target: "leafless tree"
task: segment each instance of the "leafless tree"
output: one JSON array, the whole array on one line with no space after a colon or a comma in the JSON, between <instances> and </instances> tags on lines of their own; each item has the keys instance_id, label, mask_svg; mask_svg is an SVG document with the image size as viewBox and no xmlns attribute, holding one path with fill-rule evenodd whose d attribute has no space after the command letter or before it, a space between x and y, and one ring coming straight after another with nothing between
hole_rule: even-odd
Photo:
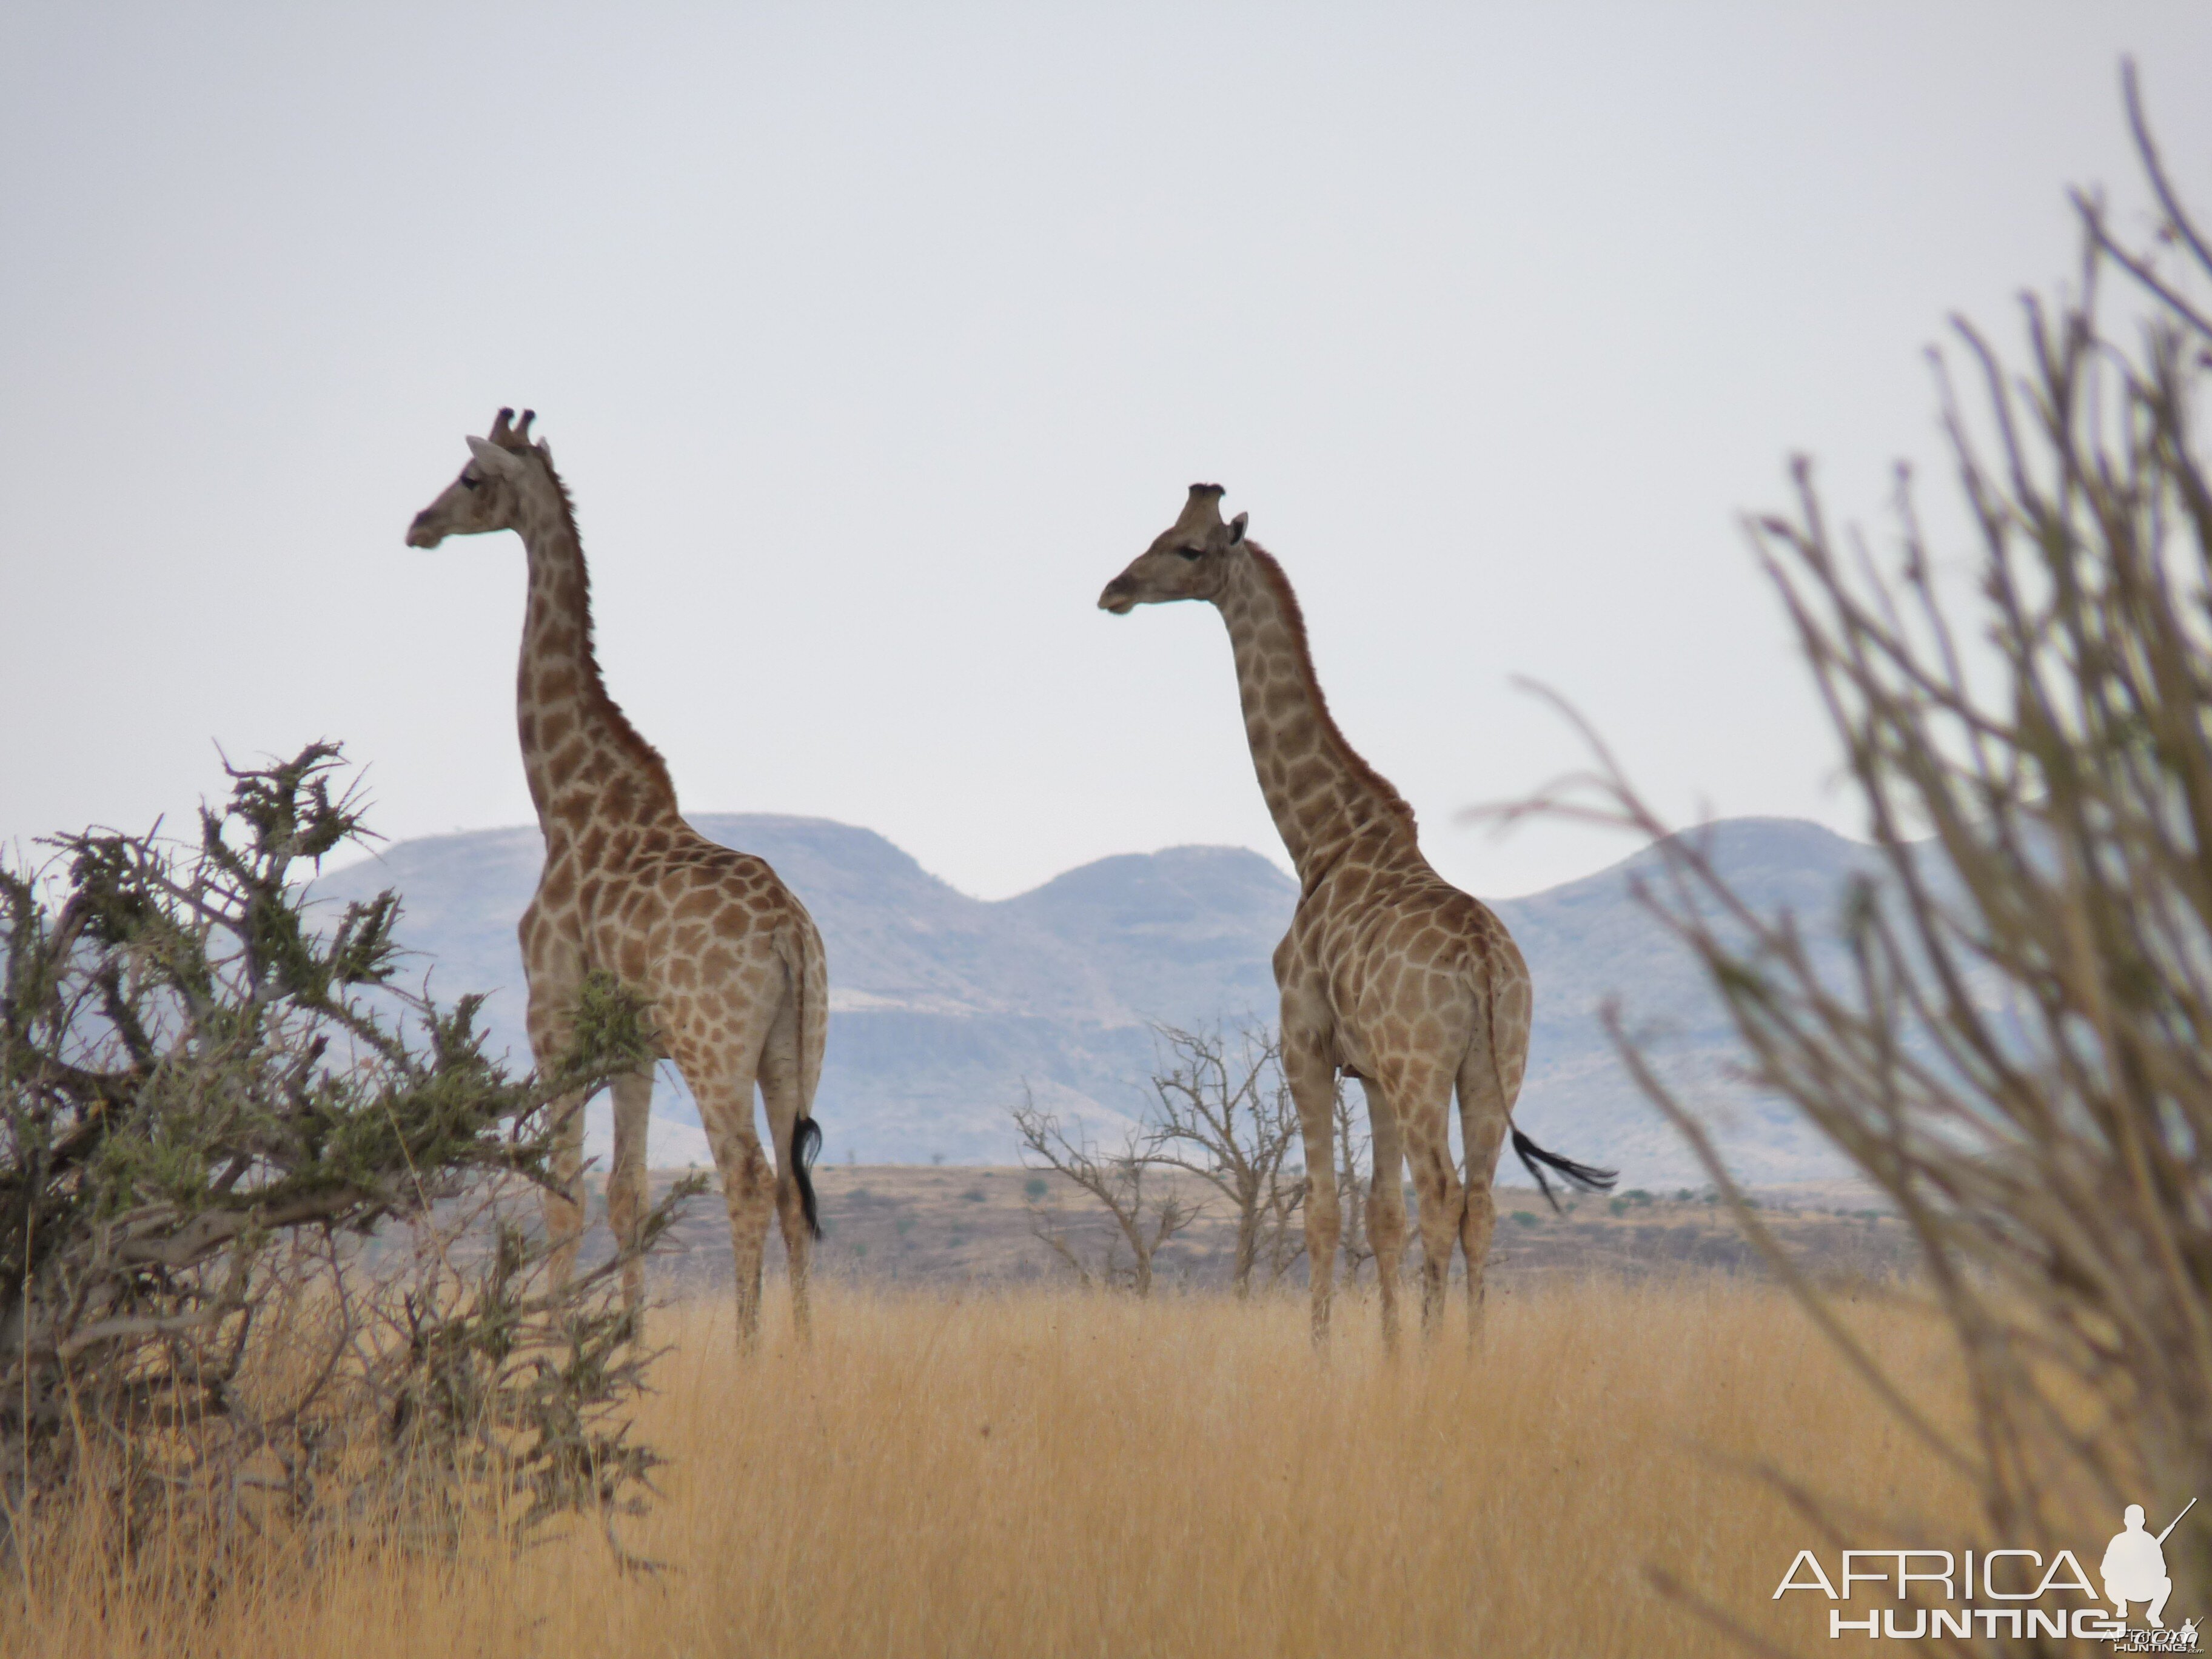
<instances>
[{"instance_id":1,"label":"leafless tree","mask_svg":"<svg viewBox=\"0 0 2212 1659\"><path fill-rule=\"evenodd\" d=\"M1644 896L1702 963L1742 1039L1754 1082L1793 1101L1886 1195L1923 1253L1927 1291L1960 1340L1973 1411L1967 1432L1948 1431L1854 1335L1769 1237L1699 1118L1613 1025L1626 1060L1810 1313L1932 1453L1977 1483L1994 1537L2049 1550L2131 1501L2170 1516L2212 1486L2212 482L2198 425L2212 388L2212 315L2191 297L2212 282L2212 244L2180 204L2147 128L2130 65L2125 105L2160 218L2148 243L2124 235L2100 197L2076 195L2085 247L2078 284L2053 301L2026 301L2026 362L2015 367L1973 326L1956 324L1971 399L1937 360L1946 429L1976 544L1973 587L1954 589L1899 479L1898 556L1884 568L1856 534L1833 526L1801 460L1794 508L1753 526L1866 809L1881 870L1851 885L1832 928L1761 912L1735 891L1695 834L1666 838ZM1537 805L1608 817L1660 837L1665 826L1601 744L1596 774ZM2187 1527L2172 1541L2178 1583L2212 1580L2212 1528ZM2106 319L2117 285L2127 315Z\"/></svg>"},{"instance_id":2,"label":"leafless tree","mask_svg":"<svg viewBox=\"0 0 2212 1659\"><path fill-rule=\"evenodd\" d=\"M1162 1026L1155 1029L1164 1052L1150 1082L1155 1102L1146 1118L1146 1156L1157 1167L1180 1170L1212 1187L1226 1201L1234 1221L1232 1286L1239 1299L1249 1297L1255 1266L1265 1260L1270 1285L1279 1282L1303 1250L1303 1236L1294 1226L1303 1207L1306 1182L1289 1156L1303 1142L1299 1116L1282 1072L1277 1038L1265 1029L1241 1028L1233 1036Z\"/></svg>"},{"instance_id":3,"label":"leafless tree","mask_svg":"<svg viewBox=\"0 0 2212 1659\"><path fill-rule=\"evenodd\" d=\"M1056 1115L1037 1108L1032 1091L1024 1087L1024 1103L1012 1112L1023 1142L1024 1166L1058 1176L1107 1212L1115 1230L1096 1275L1069 1237L1065 1217L1051 1200L1030 1204L1033 1231L1070 1267L1086 1287L1100 1278L1110 1283L1124 1279L1140 1297L1150 1294L1158 1251L1202 1215L1203 1206L1186 1204L1164 1174L1156 1170L1140 1131L1131 1130L1120 1152L1105 1152L1079 1133L1071 1140ZM1117 1256L1126 1246L1131 1264L1122 1269Z\"/></svg>"},{"instance_id":4,"label":"leafless tree","mask_svg":"<svg viewBox=\"0 0 2212 1659\"><path fill-rule=\"evenodd\" d=\"M1306 1250L1303 1223L1304 1205L1309 1188L1301 1168L1294 1166L1270 1186L1265 1199L1260 1230L1259 1264L1266 1268L1266 1287L1271 1290L1283 1283Z\"/></svg>"}]
</instances>

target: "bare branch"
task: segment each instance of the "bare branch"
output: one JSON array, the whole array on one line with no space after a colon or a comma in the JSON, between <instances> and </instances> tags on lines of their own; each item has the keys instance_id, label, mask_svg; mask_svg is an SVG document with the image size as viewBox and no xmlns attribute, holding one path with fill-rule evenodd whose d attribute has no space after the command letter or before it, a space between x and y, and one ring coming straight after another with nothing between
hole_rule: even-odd
<instances>
[{"instance_id":1,"label":"bare branch","mask_svg":"<svg viewBox=\"0 0 2212 1659\"><path fill-rule=\"evenodd\" d=\"M1939 362L1939 397L1978 566L1971 595L1939 585L1906 482L1899 483L1899 560L1888 570L1830 524L1806 463L1794 467L1795 505L1750 527L1868 815L1875 852L1827 915L1763 915L1698 834L1674 835L1585 724L1594 768L1492 817L1541 814L1626 825L1655 843L1636 892L1698 964L1737 1032L1751 1082L1793 1104L1887 1195L1921 1250L1923 1294L1955 1334L1974 1413L1963 1431L1942 1424L1862 1345L1745 1205L1697 1108L1613 1026L1632 1074L1690 1144L1751 1240L1902 1423L1979 1489L1991 1527L2019 1541L2060 1540L2084 1483L2103 1504L2212 1486L2212 487L2196 424L2208 392L2207 319L2186 301L2169 258L2123 246L2098 198L2082 195L2082 281L2057 302L2027 301L2024 370L1966 324L1957 328L1960 384ZM2212 278L2212 252L2177 198L2149 136L2130 67L2126 96L2139 154L2190 281ZM2119 328L2101 318L2100 271L2138 308ZM2181 1544L2212 1569L2201 1534Z\"/></svg>"},{"instance_id":2,"label":"bare branch","mask_svg":"<svg viewBox=\"0 0 2212 1659\"><path fill-rule=\"evenodd\" d=\"M1155 1253L1202 1212L1202 1206L1187 1206L1158 1181L1147 1181L1154 1165L1138 1133L1131 1132L1120 1152L1106 1152L1085 1138L1069 1139L1055 1115L1040 1109L1025 1085L1024 1104L1012 1109L1012 1115L1023 1142L1025 1166L1048 1170L1071 1184L1105 1211L1115 1227L1113 1249L1126 1248L1132 1256L1129 1280L1139 1297L1148 1295L1152 1285ZM1037 1232L1088 1283L1091 1273L1076 1258L1062 1229ZM1113 1278L1111 1249L1097 1276Z\"/></svg>"}]
</instances>

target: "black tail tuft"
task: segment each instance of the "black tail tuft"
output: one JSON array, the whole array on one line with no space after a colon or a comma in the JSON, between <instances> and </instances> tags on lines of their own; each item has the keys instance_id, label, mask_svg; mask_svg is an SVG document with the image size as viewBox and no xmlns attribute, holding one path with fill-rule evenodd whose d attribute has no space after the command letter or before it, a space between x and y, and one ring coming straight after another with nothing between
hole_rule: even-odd
<instances>
[{"instance_id":1,"label":"black tail tuft","mask_svg":"<svg viewBox=\"0 0 2212 1659\"><path fill-rule=\"evenodd\" d=\"M1537 1183L1553 1211L1558 1212L1559 1206L1540 1165L1548 1165L1571 1184L1595 1193L1610 1190L1618 1178L1618 1172L1578 1163L1540 1148L1516 1127L1512 1129L1512 1142L1516 1152Z\"/></svg>"},{"instance_id":2,"label":"black tail tuft","mask_svg":"<svg viewBox=\"0 0 2212 1659\"><path fill-rule=\"evenodd\" d=\"M801 1116L795 1122L791 1149L792 1171L799 1193L804 1217L811 1237L818 1240L822 1236L817 1212L817 1202L811 1176L811 1166L820 1152L823 1135L818 1124L810 1117Z\"/></svg>"}]
</instances>

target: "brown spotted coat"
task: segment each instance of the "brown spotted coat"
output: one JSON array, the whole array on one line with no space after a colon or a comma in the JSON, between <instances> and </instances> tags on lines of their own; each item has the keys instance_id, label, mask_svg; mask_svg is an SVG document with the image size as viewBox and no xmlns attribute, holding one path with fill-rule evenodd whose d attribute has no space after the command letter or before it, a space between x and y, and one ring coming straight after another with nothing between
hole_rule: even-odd
<instances>
[{"instance_id":1,"label":"brown spotted coat","mask_svg":"<svg viewBox=\"0 0 2212 1659\"><path fill-rule=\"evenodd\" d=\"M528 1034L541 1072L553 1066L568 1046L584 977L602 969L644 1001L662 1053L673 1060L695 1097L723 1183L736 1261L738 1329L742 1341L757 1333L765 1235L771 1207L781 1223L799 1328L806 1326L811 1192L793 1138L812 1133L810 1114L822 1066L829 1006L824 951L811 917L763 860L708 842L682 818L667 767L608 695L593 651L588 575L568 497L547 450L505 410L461 476L414 521L410 544L434 547L445 535L514 529L526 548L529 586L517 684L518 726L526 776L546 846L543 874L519 929L528 990ZM646 1130L653 1078L649 1067L614 1083L614 1157L608 1183L608 1220L618 1240L630 1240L647 1205ZM562 1191L546 1205L558 1274L568 1273L582 1223L581 1098L560 1102L556 1175ZM758 1086L776 1154L773 1169L755 1130L755 1088ZM641 1296L641 1270L633 1261L623 1282L633 1306Z\"/></svg>"},{"instance_id":2,"label":"brown spotted coat","mask_svg":"<svg viewBox=\"0 0 2212 1659\"><path fill-rule=\"evenodd\" d=\"M1422 1305L1425 1327L1439 1316L1454 1243L1465 1253L1470 1318L1480 1319L1484 1264L1495 1223L1491 1186L1527 1064L1532 989L1526 963L1504 926L1485 905L1443 880L1419 851L1413 809L1352 747L1334 722L1316 675L1299 604L1278 561L1243 536L1244 517L1223 524L1218 485L1194 485L1182 517L1101 593L1100 606L1120 615L1139 604L1197 598L1216 605L1230 633L1248 739L1261 791L1301 881L1292 926L1274 954L1285 1072L1301 1116L1309 1187L1305 1214L1316 1338L1326 1334L1340 1223L1332 1143L1337 1075L1361 1079L1370 1109L1375 1172L1367 1224L1376 1258L1385 1336L1396 1332L1396 1280L1407 1225L1400 1171L1410 1160L1423 1243ZM1449 1112L1456 1091L1465 1163L1463 1177L1449 1152Z\"/></svg>"}]
</instances>

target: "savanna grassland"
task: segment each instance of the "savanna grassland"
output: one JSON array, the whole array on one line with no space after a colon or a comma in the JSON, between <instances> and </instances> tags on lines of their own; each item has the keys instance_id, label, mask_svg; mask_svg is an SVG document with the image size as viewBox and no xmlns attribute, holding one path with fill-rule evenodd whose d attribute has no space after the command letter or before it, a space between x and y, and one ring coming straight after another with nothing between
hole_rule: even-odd
<instances>
[{"instance_id":1,"label":"savanna grassland","mask_svg":"<svg viewBox=\"0 0 2212 1659\"><path fill-rule=\"evenodd\" d=\"M439 1561L358 1547L308 1559L270 1544L191 1599L123 1585L92 1553L46 1547L0 1600L0 1655L102 1656L711 1656L1618 1655L1655 1659L1727 1651L1725 1638L1654 1586L1655 1571L1794 1647L1825 1647L1825 1601L1769 1598L1797 1547L1820 1542L1757 1466L1802 1478L1842 1508L1966 1540L1972 1505L1881 1412L1782 1291L1746 1278L1709 1274L1632 1283L1602 1278L1504 1287L1492 1297L1483 1347L1471 1353L1456 1305L1441 1340L1386 1356L1364 1298L1340 1302L1337 1339L1324 1358L1309 1346L1303 1297L1123 1296L1021 1285L963 1291L824 1280L811 1345L797 1343L779 1297L757 1354L735 1353L724 1299L702 1296L659 1314L652 1335L669 1345L638 1431L670 1457L652 1514L621 1523L623 1545L665 1565L626 1574L590 1526L514 1555L486 1542ZM1869 1295L1843 1311L1949 1416L1943 1340L1912 1312Z\"/></svg>"}]
</instances>

